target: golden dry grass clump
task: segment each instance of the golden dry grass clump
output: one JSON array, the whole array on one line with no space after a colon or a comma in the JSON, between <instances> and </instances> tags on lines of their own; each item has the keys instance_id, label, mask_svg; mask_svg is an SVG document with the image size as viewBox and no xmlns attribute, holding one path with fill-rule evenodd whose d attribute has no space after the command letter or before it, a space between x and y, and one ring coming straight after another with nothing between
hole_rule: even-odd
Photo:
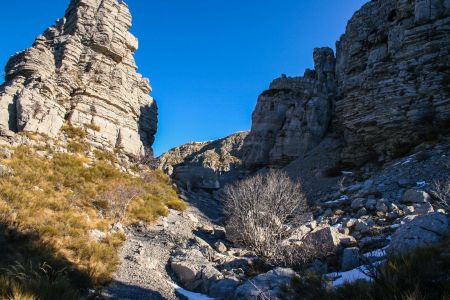
<instances>
[{"instance_id":1,"label":"golden dry grass clump","mask_svg":"<svg viewBox=\"0 0 450 300\"><path fill-rule=\"evenodd\" d=\"M95 156L99 158L94 162L81 155L75 154L57 153L50 159L39 156L29 146L14 149L14 154L11 158L0 160L1 164L10 168L14 173L0 178L0 239L6 240L5 246L0 248L5 255L0 256L0 294L1 298L11 297L12 290L20 290L21 283L33 281L29 278L21 280L19 274L30 272L12 272L19 266L26 269L30 266L44 277L54 277L60 279L63 273L71 285L100 285L109 281L118 264L117 249L126 238L122 232L113 233L109 231L110 226L118 221L127 224L141 221L151 222L168 213L168 208L183 210L187 206L178 196L165 175L158 171L146 171L139 178L120 171L112 166L114 156L97 150ZM96 240L89 237L93 229L104 233L104 238ZM35 283L34 287L37 291L49 289L37 288ZM43 272L42 264L49 266ZM8 287L1 282L10 282Z\"/></svg>"}]
</instances>

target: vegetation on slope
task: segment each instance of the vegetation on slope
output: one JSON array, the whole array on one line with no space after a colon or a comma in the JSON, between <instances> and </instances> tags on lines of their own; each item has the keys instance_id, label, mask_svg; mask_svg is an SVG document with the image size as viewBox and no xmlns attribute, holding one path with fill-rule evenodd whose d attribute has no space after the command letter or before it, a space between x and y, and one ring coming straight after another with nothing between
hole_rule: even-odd
<instances>
[{"instance_id":1,"label":"vegetation on slope","mask_svg":"<svg viewBox=\"0 0 450 300\"><path fill-rule=\"evenodd\" d=\"M325 278L312 274L294 278L290 286L285 287L282 299L317 299L350 300L354 299L375 300L381 299L386 300L445 300L450 299L450 236L437 246L420 248L413 252L403 256L391 257L383 264L371 272L372 282L360 281L346 284L337 288L332 288Z\"/></svg>"},{"instance_id":2,"label":"vegetation on slope","mask_svg":"<svg viewBox=\"0 0 450 300\"><path fill-rule=\"evenodd\" d=\"M176 192L171 186L168 178L160 172L147 170L139 178L124 173L113 167L109 159L114 156L96 151L97 160L92 161L79 154L54 153L50 159L37 155L33 149L26 147L14 148L14 154L11 158L0 161L2 165L8 166L14 173L0 177L0 298L15 299L71 299L76 297L78 289L101 285L109 281L119 262L116 250L126 238L122 232L109 230L117 221L127 224L141 221L150 222L168 213L168 208L184 210L185 204L178 197ZM91 237L93 231L101 234L101 238Z\"/></svg>"}]
</instances>

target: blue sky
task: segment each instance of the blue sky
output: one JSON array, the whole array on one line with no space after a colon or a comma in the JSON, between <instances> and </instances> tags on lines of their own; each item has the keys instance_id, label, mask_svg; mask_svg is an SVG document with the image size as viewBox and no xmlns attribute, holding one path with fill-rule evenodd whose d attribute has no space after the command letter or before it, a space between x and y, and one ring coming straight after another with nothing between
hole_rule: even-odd
<instances>
[{"instance_id":1,"label":"blue sky","mask_svg":"<svg viewBox=\"0 0 450 300\"><path fill-rule=\"evenodd\" d=\"M151 80L153 88L152 96L157 100L159 108L159 126L154 148L157 155L172 147L191 141L200 141L216 139L251 127L251 115L259 94L266 89L271 81L283 73L292 76L303 74L304 68L312 68L312 51L314 47L333 46L344 30L348 19L367 0L244 0L127 0L133 15L133 32L139 39L140 44L136 57L140 72ZM36 36L40 34L58 18L63 16L69 0L31 0L11 1L1 0L0 21L0 64L2 68L9 57L14 53L30 46Z\"/></svg>"}]
</instances>

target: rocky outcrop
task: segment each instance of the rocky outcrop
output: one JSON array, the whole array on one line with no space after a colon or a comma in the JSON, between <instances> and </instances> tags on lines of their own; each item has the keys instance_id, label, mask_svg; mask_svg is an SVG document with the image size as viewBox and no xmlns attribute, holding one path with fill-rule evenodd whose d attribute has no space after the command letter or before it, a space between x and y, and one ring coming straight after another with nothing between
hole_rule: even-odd
<instances>
[{"instance_id":1,"label":"rocky outcrop","mask_svg":"<svg viewBox=\"0 0 450 300\"><path fill-rule=\"evenodd\" d=\"M138 46L137 40L129 31L131 24L131 17L128 7L123 1L111 0L72 0L64 18L60 19L35 40L32 47L11 57L5 68L5 83L0 88L0 127L2 135L12 135L12 132L36 132L58 139L64 124L87 129L87 139L93 146L106 149L122 149L126 154L136 156L150 153L157 125L157 111L156 104L149 94L151 90L149 80L138 74L134 58L134 53Z\"/></svg>"},{"instance_id":2,"label":"rocky outcrop","mask_svg":"<svg viewBox=\"0 0 450 300\"><path fill-rule=\"evenodd\" d=\"M198 143L194 142L174 148L165 153L158 158L159 164L159 168L171 175L174 179L183 183L189 188L193 187L196 188L215 189L220 188L226 182L239 176L239 171L242 164L242 147L247 136L248 132L240 132L224 138L214 141Z\"/></svg>"},{"instance_id":3,"label":"rocky outcrop","mask_svg":"<svg viewBox=\"0 0 450 300\"><path fill-rule=\"evenodd\" d=\"M442 0L382 0L369 2L356 12L349 22L345 33L338 42L336 48L336 61L332 49L324 48L314 50L315 71L307 70L303 77L281 77L272 82L269 90L262 93L258 100L253 116L252 129L246 142L244 161L248 167L283 166L295 159L301 158L330 134L340 136L345 145L339 152L343 164L360 165L372 159L386 161L405 154L424 140L448 133L450 121L450 71L448 66L450 59L450 37L448 30L450 23L450 2Z\"/></svg>"},{"instance_id":4,"label":"rocky outcrop","mask_svg":"<svg viewBox=\"0 0 450 300\"><path fill-rule=\"evenodd\" d=\"M335 60L333 51L329 48L323 48L314 50L315 70L307 70L303 77L289 77L283 76L273 81L270 85L270 89L262 93L258 99L257 105L252 117L252 129L245 144L244 162L249 167L284 164L291 161L317 145L323 138L327 132L330 124L332 108L332 100L335 94Z\"/></svg>"},{"instance_id":5,"label":"rocky outcrop","mask_svg":"<svg viewBox=\"0 0 450 300\"><path fill-rule=\"evenodd\" d=\"M340 124L347 145L342 156L344 160L356 163L361 163L374 156L384 159L403 155L420 142L437 134L448 130L450 122L450 71L449 67L450 55L450 2L441 0L417 0L413 1L395 0L369 1L356 13L349 22L345 33L337 44L337 53L336 74L339 92L335 102L336 122Z\"/></svg>"}]
</instances>

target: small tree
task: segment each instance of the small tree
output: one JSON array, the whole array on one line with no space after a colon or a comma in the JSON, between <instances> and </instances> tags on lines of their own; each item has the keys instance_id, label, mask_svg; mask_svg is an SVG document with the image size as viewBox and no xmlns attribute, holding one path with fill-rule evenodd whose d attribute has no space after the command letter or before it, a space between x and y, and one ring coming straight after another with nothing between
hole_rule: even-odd
<instances>
[{"instance_id":1,"label":"small tree","mask_svg":"<svg viewBox=\"0 0 450 300\"><path fill-rule=\"evenodd\" d=\"M229 219L226 231L232 233L235 242L240 242L254 251L259 255L270 257L276 254L279 244L295 226L299 225L300 216L307 209L307 202L300 183L290 179L286 173L281 171L272 170L264 174L259 174L226 187L224 191L225 197L225 209Z\"/></svg>"}]
</instances>

